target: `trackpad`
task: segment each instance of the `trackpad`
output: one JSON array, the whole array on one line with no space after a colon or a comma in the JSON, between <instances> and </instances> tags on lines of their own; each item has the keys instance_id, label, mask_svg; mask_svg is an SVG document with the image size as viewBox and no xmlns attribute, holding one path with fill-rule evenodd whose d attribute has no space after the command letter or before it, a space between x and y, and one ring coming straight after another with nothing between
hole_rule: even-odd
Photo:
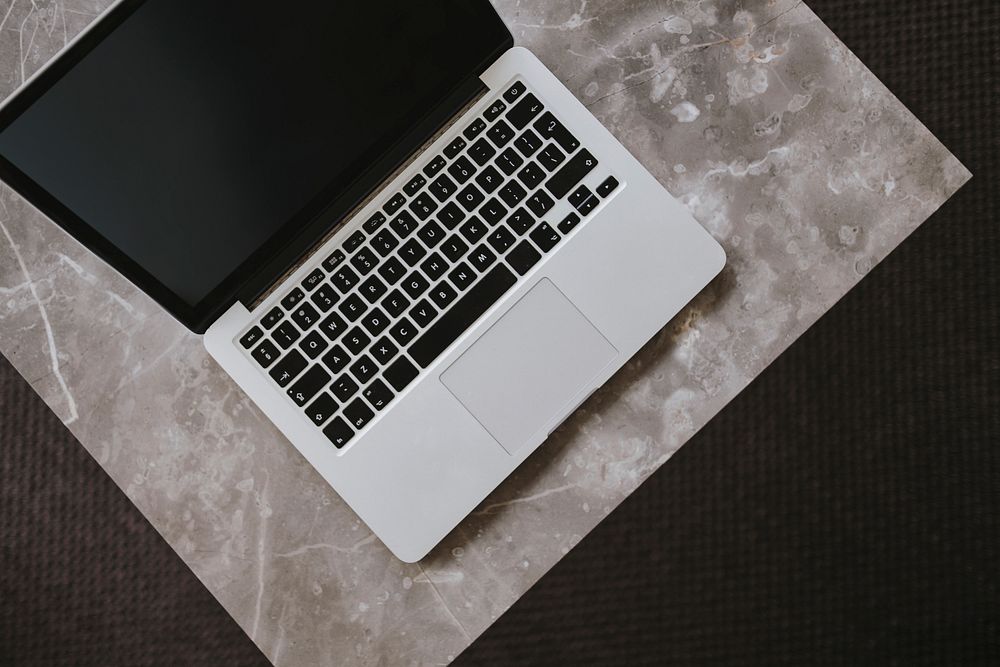
<instances>
[{"instance_id":1,"label":"trackpad","mask_svg":"<svg viewBox=\"0 0 1000 667\"><path fill-rule=\"evenodd\" d=\"M596 376L618 356L618 352L572 303L547 279L543 279L526 294L441 375L441 381L511 455L536 438L542 429L553 427L575 403L584 398Z\"/></svg>"}]
</instances>

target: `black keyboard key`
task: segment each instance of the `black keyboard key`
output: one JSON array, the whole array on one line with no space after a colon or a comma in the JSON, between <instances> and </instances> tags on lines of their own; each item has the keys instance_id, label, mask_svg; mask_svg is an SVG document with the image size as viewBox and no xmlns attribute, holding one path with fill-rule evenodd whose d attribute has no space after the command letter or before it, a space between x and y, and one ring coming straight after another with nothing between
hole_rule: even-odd
<instances>
[{"instance_id":1,"label":"black keyboard key","mask_svg":"<svg viewBox=\"0 0 1000 667\"><path fill-rule=\"evenodd\" d=\"M331 387L331 391L336 398L342 402L349 400L353 395L357 393L360 388L354 380L348 374L343 374L335 381Z\"/></svg>"},{"instance_id":2,"label":"black keyboard key","mask_svg":"<svg viewBox=\"0 0 1000 667\"><path fill-rule=\"evenodd\" d=\"M348 253L352 252L362 245L365 239L363 231L357 230L346 239L343 243L343 247Z\"/></svg>"},{"instance_id":3,"label":"black keyboard key","mask_svg":"<svg viewBox=\"0 0 1000 667\"><path fill-rule=\"evenodd\" d=\"M524 129L543 109L543 105L534 95L529 93L508 112L506 118L519 130Z\"/></svg>"},{"instance_id":4,"label":"black keyboard key","mask_svg":"<svg viewBox=\"0 0 1000 667\"><path fill-rule=\"evenodd\" d=\"M443 150L448 159L454 159L467 145L465 140L461 137L457 137Z\"/></svg>"},{"instance_id":5,"label":"black keyboard key","mask_svg":"<svg viewBox=\"0 0 1000 667\"><path fill-rule=\"evenodd\" d=\"M405 317L400 320L390 329L389 333L399 346L404 347L416 336L416 327Z\"/></svg>"},{"instance_id":6,"label":"black keyboard key","mask_svg":"<svg viewBox=\"0 0 1000 667\"><path fill-rule=\"evenodd\" d=\"M301 334L290 321L285 320L273 331L272 336L281 348L287 350L300 338Z\"/></svg>"},{"instance_id":7,"label":"black keyboard key","mask_svg":"<svg viewBox=\"0 0 1000 667\"><path fill-rule=\"evenodd\" d=\"M280 351L271 341L265 340L252 351L251 355L258 364L263 368L268 368L277 360L280 355Z\"/></svg>"},{"instance_id":8,"label":"black keyboard key","mask_svg":"<svg viewBox=\"0 0 1000 667\"><path fill-rule=\"evenodd\" d=\"M507 218L507 225L519 236L525 234L535 223L535 218L523 208L518 208Z\"/></svg>"},{"instance_id":9,"label":"black keyboard key","mask_svg":"<svg viewBox=\"0 0 1000 667\"><path fill-rule=\"evenodd\" d=\"M495 161L495 164L508 176L512 175L524 162L523 158L513 149L508 148L502 152Z\"/></svg>"},{"instance_id":10,"label":"black keyboard key","mask_svg":"<svg viewBox=\"0 0 1000 667\"><path fill-rule=\"evenodd\" d=\"M350 371L361 385L365 384L374 377L378 370L378 367L372 359L366 355L362 355L355 363L351 365Z\"/></svg>"},{"instance_id":11,"label":"black keyboard key","mask_svg":"<svg viewBox=\"0 0 1000 667\"><path fill-rule=\"evenodd\" d=\"M359 279L358 275L348 266L342 266L332 276L331 281L343 295L349 292L357 283Z\"/></svg>"},{"instance_id":12,"label":"black keyboard key","mask_svg":"<svg viewBox=\"0 0 1000 667\"><path fill-rule=\"evenodd\" d=\"M541 259L541 255L535 247L528 241L524 240L511 250L506 259L519 275L524 275Z\"/></svg>"},{"instance_id":13,"label":"black keyboard key","mask_svg":"<svg viewBox=\"0 0 1000 667\"><path fill-rule=\"evenodd\" d=\"M304 290L296 287L281 300L281 306L287 310L293 309L305 296Z\"/></svg>"},{"instance_id":14,"label":"black keyboard key","mask_svg":"<svg viewBox=\"0 0 1000 667\"><path fill-rule=\"evenodd\" d=\"M398 289L394 289L382 300L381 305L391 317L397 317L404 312L410 301Z\"/></svg>"},{"instance_id":15,"label":"black keyboard key","mask_svg":"<svg viewBox=\"0 0 1000 667\"><path fill-rule=\"evenodd\" d=\"M437 203L428 193L423 192L410 203L409 208L421 221L426 220L438 207Z\"/></svg>"},{"instance_id":16,"label":"black keyboard key","mask_svg":"<svg viewBox=\"0 0 1000 667\"><path fill-rule=\"evenodd\" d=\"M455 192L457 188L454 182L446 175L441 175L428 186L428 190L441 202L445 202Z\"/></svg>"},{"instance_id":17,"label":"black keyboard key","mask_svg":"<svg viewBox=\"0 0 1000 667\"><path fill-rule=\"evenodd\" d=\"M384 366L398 353L399 349L388 337L382 337L371 347L369 351L374 359L380 364Z\"/></svg>"},{"instance_id":18,"label":"black keyboard key","mask_svg":"<svg viewBox=\"0 0 1000 667\"><path fill-rule=\"evenodd\" d=\"M457 198L458 201L466 211L471 212L475 210L485 199L485 195L473 184L468 184L459 194Z\"/></svg>"},{"instance_id":19,"label":"black keyboard key","mask_svg":"<svg viewBox=\"0 0 1000 667\"><path fill-rule=\"evenodd\" d=\"M575 208L580 209L583 204L593 196L593 194L589 188L585 185L581 185L569 195L567 201Z\"/></svg>"},{"instance_id":20,"label":"black keyboard key","mask_svg":"<svg viewBox=\"0 0 1000 667\"><path fill-rule=\"evenodd\" d=\"M388 383L398 392L402 391L418 376L419 372L417 368L405 357L401 357L384 370L383 376Z\"/></svg>"},{"instance_id":21,"label":"black keyboard key","mask_svg":"<svg viewBox=\"0 0 1000 667\"><path fill-rule=\"evenodd\" d=\"M393 233L387 229L383 229L375 235L371 242L371 246L381 257L385 257L389 255L393 249L399 245L399 241Z\"/></svg>"},{"instance_id":22,"label":"black keyboard key","mask_svg":"<svg viewBox=\"0 0 1000 667\"><path fill-rule=\"evenodd\" d=\"M403 281L402 286L408 295L413 299L419 298L430 286L426 278L418 271L414 271Z\"/></svg>"},{"instance_id":23,"label":"black keyboard key","mask_svg":"<svg viewBox=\"0 0 1000 667\"><path fill-rule=\"evenodd\" d=\"M376 303L387 291L386 285L376 276L372 276L362 284L359 291L370 304Z\"/></svg>"},{"instance_id":24,"label":"black keyboard key","mask_svg":"<svg viewBox=\"0 0 1000 667\"><path fill-rule=\"evenodd\" d=\"M503 101L498 99L493 102L483 113L483 115L487 121L492 122L502 114L506 110L507 106Z\"/></svg>"},{"instance_id":25,"label":"black keyboard key","mask_svg":"<svg viewBox=\"0 0 1000 667\"><path fill-rule=\"evenodd\" d=\"M354 429L359 430L369 423L374 416L372 410L359 398L344 407L343 412L344 417Z\"/></svg>"},{"instance_id":26,"label":"black keyboard key","mask_svg":"<svg viewBox=\"0 0 1000 667\"><path fill-rule=\"evenodd\" d=\"M427 183L427 179L421 174L416 174L403 188L404 192L411 197L415 196Z\"/></svg>"},{"instance_id":27,"label":"black keyboard key","mask_svg":"<svg viewBox=\"0 0 1000 667\"><path fill-rule=\"evenodd\" d=\"M379 274L390 286L399 281L405 274L407 270L398 257L389 257L378 269Z\"/></svg>"},{"instance_id":28,"label":"black keyboard key","mask_svg":"<svg viewBox=\"0 0 1000 667\"><path fill-rule=\"evenodd\" d=\"M301 286L307 291L311 291L317 287L322 282L325 277L324 272L318 268L313 271L302 281Z\"/></svg>"},{"instance_id":29,"label":"black keyboard key","mask_svg":"<svg viewBox=\"0 0 1000 667\"><path fill-rule=\"evenodd\" d=\"M593 193L584 185L582 185L572 192L569 196L567 200L572 206L577 207L592 196Z\"/></svg>"},{"instance_id":30,"label":"black keyboard key","mask_svg":"<svg viewBox=\"0 0 1000 667\"><path fill-rule=\"evenodd\" d=\"M544 142L534 131L529 128L522 133L514 143L514 146L526 157L530 157L541 148Z\"/></svg>"},{"instance_id":31,"label":"black keyboard key","mask_svg":"<svg viewBox=\"0 0 1000 667\"><path fill-rule=\"evenodd\" d=\"M421 265L421 268L428 277L433 281L441 277L447 269L447 264L441 256L435 252L430 255Z\"/></svg>"},{"instance_id":32,"label":"black keyboard key","mask_svg":"<svg viewBox=\"0 0 1000 667\"><path fill-rule=\"evenodd\" d=\"M534 129L545 139L551 139L557 142L562 149L568 153L573 153L580 145L579 141L557 120L551 112L545 112L533 125Z\"/></svg>"},{"instance_id":33,"label":"black keyboard key","mask_svg":"<svg viewBox=\"0 0 1000 667\"><path fill-rule=\"evenodd\" d=\"M351 263L361 276L366 275L373 270L378 263L379 259L374 251L370 247L365 247L357 252L351 259Z\"/></svg>"},{"instance_id":34,"label":"black keyboard key","mask_svg":"<svg viewBox=\"0 0 1000 667\"><path fill-rule=\"evenodd\" d=\"M596 193L601 197L605 198L613 192L619 185L619 181L613 176L608 176L596 189Z\"/></svg>"},{"instance_id":35,"label":"black keyboard key","mask_svg":"<svg viewBox=\"0 0 1000 667\"><path fill-rule=\"evenodd\" d=\"M599 198L595 196L592 196L577 207L577 209L581 216L585 216L594 210L600 202Z\"/></svg>"},{"instance_id":36,"label":"black keyboard key","mask_svg":"<svg viewBox=\"0 0 1000 667\"><path fill-rule=\"evenodd\" d=\"M480 174L476 176L476 183L488 194L493 193L504 182L504 177L492 165L485 168Z\"/></svg>"},{"instance_id":37,"label":"black keyboard key","mask_svg":"<svg viewBox=\"0 0 1000 667\"><path fill-rule=\"evenodd\" d=\"M496 261L497 257L490 248L485 245L481 245L469 255L469 260L476 270L482 273L491 265Z\"/></svg>"},{"instance_id":38,"label":"black keyboard key","mask_svg":"<svg viewBox=\"0 0 1000 667\"><path fill-rule=\"evenodd\" d=\"M321 431L338 450L346 446L355 434L342 416L337 416Z\"/></svg>"},{"instance_id":39,"label":"black keyboard key","mask_svg":"<svg viewBox=\"0 0 1000 667\"><path fill-rule=\"evenodd\" d=\"M281 309L277 307L273 307L260 321L260 324L267 330L269 330L279 323L283 317L283 313Z\"/></svg>"},{"instance_id":40,"label":"black keyboard key","mask_svg":"<svg viewBox=\"0 0 1000 667\"><path fill-rule=\"evenodd\" d=\"M449 279L459 291L465 291L475 280L476 274L467 263L461 261L449 274Z\"/></svg>"},{"instance_id":41,"label":"black keyboard key","mask_svg":"<svg viewBox=\"0 0 1000 667\"><path fill-rule=\"evenodd\" d=\"M565 161L566 157L564 153L554 144L550 144L539 153L537 158L540 163L550 172L556 169Z\"/></svg>"},{"instance_id":42,"label":"black keyboard key","mask_svg":"<svg viewBox=\"0 0 1000 667\"><path fill-rule=\"evenodd\" d=\"M416 265L427 253L426 249L415 239L412 239L403 245L398 254L408 266L412 267Z\"/></svg>"},{"instance_id":43,"label":"black keyboard key","mask_svg":"<svg viewBox=\"0 0 1000 667\"><path fill-rule=\"evenodd\" d=\"M394 396L391 390L380 380L376 380L367 387L363 393L364 397L368 402L376 411L380 411L390 403Z\"/></svg>"},{"instance_id":44,"label":"black keyboard key","mask_svg":"<svg viewBox=\"0 0 1000 667\"><path fill-rule=\"evenodd\" d=\"M323 430L324 434L337 449L343 448L354 435L353 431L343 418L338 416L333 419Z\"/></svg>"},{"instance_id":45,"label":"black keyboard key","mask_svg":"<svg viewBox=\"0 0 1000 667\"><path fill-rule=\"evenodd\" d=\"M430 178L434 177L438 173L445 167L447 163L444 157L439 155L432 160L424 167L423 171L426 176Z\"/></svg>"},{"instance_id":46,"label":"black keyboard key","mask_svg":"<svg viewBox=\"0 0 1000 667\"><path fill-rule=\"evenodd\" d=\"M543 253L546 253L556 246L561 238L561 235L546 222L542 221L530 234L531 240L541 249Z\"/></svg>"},{"instance_id":47,"label":"black keyboard key","mask_svg":"<svg viewBox=\"0 0 1000 667\"><path fill-rule=\"evenodd\" d=\"M390 319L381 309L376 307L364 316L361 322L363 327L374 337L381 333L390 323Z\"/></svg>"},{"instance_id":48,"label":"black keyboard key","mask_svg":"<svg viewBox=\"0 0 1000 667\"><path fill-rule=\"evenodd\" d=\"M330 374L320 365L315 365L307 371L287 390L288 394L297 405L303 406L328 384L331 378Z\"/></svg>"},{"instance_id":49,"label":"black keyboard key","mask_svg":"<svg viewBox=\"0 0 1000 667\"><path fill-rule=\"evenodd\" d=\"M383 209L387 215L391 216L397 212L404 205L406 200L404 195L401 193L396 193L383 207Z\"/></svg>"},{"instance_id":50,"label":"black keyboard key","mask_svg":"<svg viewBox=\"0 0 1000 667\"><path fill-rule=\"evenodd\" d=\"M486 133L490 139L498 148L502 148L514 138L516 133L514 129L504 120L500 120Z\"/></svg>"},{"instance_id":51,"label":"black keyboard key","mask_svg":"<svg viewBox=\"0 0 1000 667\"><path fill-rule=\"evenodd\" d=\"M456 160L448 169L448 173L460 184L464 184L473 176L476 171L476 167L472 163L467 157L463 155Z\"/></svg>"},{"instance_id":52,"label":"black keyboard key","mask_svg":"<svg viewBox=\"0 0 1000 667\"><path fill-rule=\"evenodd\" d=\"M438 312L426 299L422 299L409 310L409 315L418 326L422 328L426 327L436 316Z\"/></svg>"},{"instance_id":53,"label":"black keyboard key","mask_svg":"<svg viewBox=\"0 0 1000 667\"><path fill-rule=\"evenodd\" d=\"M338 310L346 317L348 321L353 322L360 318L367 310L368 306L358 294L351 294L338 306Z\"/></svg>"},{"instance_id":54,"label":"black keyboard key","mask_svg":"<svg viewBox=\"0 0 1000 667\"><path fill-rule=\"evenodd\" d=\"M463 132L463 136L468 140L472 140L487 128L487 123L482 118L478 118L468 126L467 126Z\"/></svg>"},{"instance_id":55,"label":"black keyboard key","mask_svg":"<svg viewBox=\"0 0 1000 667\"><path fill-rule=\"evenodd\" d=\"M432 248L444 239L445 233L437 223L433 221L428 221L418 230L417 235L424 243L428 248Z\"/></svg>"},{"instance_id":56,"label":"black keyboard key","mask_svg":"<svg viewBox=\"0 0 1000 667\"><path fill-rule=\"evenodd\" d=\"M527 192L521 184L514 180L510 180L499 190L499 196L507 205L512 208L518 205L527 196Z\"/></svg>"},{"instance_id":57,"label":"black keyboard key","mask_svg":"<svg viewBox=\"0 0 1000 667\"><path fill-rule=\"evenodd\" d=\"M456 262L468 251L469 245L457 234L452 234L444 243L440 248L445 257L452 263Z\"/></svg>"},{"instance_id":58,"label":"black keyboard key","mask_svg":"<svg viewBox=\"0 0 1000 667\"><path fill-rule=\"evenodd\" d=\"M483 166L496 154L496 150L485 138L481 138L470 147L468 153L479 166Z\"/></svg>"},{"instance_id":59,"label":"black keyboard key","mask_svg":"<svg viewBox=\"0 0 1000 667\"><path fill-rule=\"evenodd\" d=\"M544 181L546 174L536 163L531 162L520 171L517 176L521 181L529 190L533 190L537 187Z\"/></svg>"},{"instance_id":60,"label":"black keyboard key","mask_svg":"<svg viewBox=\"0 0 1000 667\"><path fill-rule=\"evenodd\" d=\"M390 222L390 226L402 240L411 234L418 226L418 222L409 211L402 211L397 217Z\"/></svg>"},{"instance_id":61,"label":"black keyboard key","mask_svg":"<svg viewBox=\"0 0 1000 667\"><path fill-rule=\"evenodd\" d=\"M516 81L503 95L504 99L509 103L513 103L517 98L525 92L526 88L522 82Z\"/></svg>"},{"instance_id":62,"label":"black keyboard key","mask_svg":"<svg viewBox=\"0 0 1000 667\"><path fill-rule=\"evenodd\" d=\"M319 319L319 315L315 308L309 303L303 303L290 315L292 319L300 329L305 330L310 329Z\"/></svg>"},{"instance_id":63,"label":"black keyboard key","mask_svg":"<svg viewBox=\"0 0 1000 667\"><path fill-rule=\"evenodd\" d=\"M566 234L568 233L578 225L581 220L580 215L570 212L558 225L558 229L561 233Z\"/></svg>"},{"instance_id":64,"label":"black keyboard key","mask_svg":"<svg viewBox=\"0 0 1000 667\"><path fill-rule=\"evenodd\" d=\"M456 298L457 294L455 290L447 283L441 282L430 291L431 298L440 309L445 309Z\"/></svg>"},{"instance_id":65,"label":"black keyboard key","mask_svg":"<svg viewBox=\"0 0 1000 667\"><path fill-rule=\"evenodd\" d=\"M555 204L554 200L543 190L538 190L529 197L527 201L528 208L538 217L544 216L548 211L552 209Z\"/></svg>"},{"instance_id":66,"label":"black keyboard key","mask_svg":"<svg viewBox=\"0 0 1000 667\"><path fill-rule=\"evenodd\" d=\"M414 360L424 369L428 366L450 345L463 333L505 293L516 283L517 277L505 266L500 264L490 271L445 313L437 322L424 332L422 336L413 343L409 351Z\"/></svg>"},{"instance_id":67,"label":"black keyboard key","mask_svg":"<svg viewBox=\"0 0 1000 667\"><path fill-rule=\"evenodd\" d=\"M485 234L488 230L486 225L477 217L474 216L459 228L462 234L470 243L477 243Z\"/></svg>"},{"instance_id":68,"label":"black keyboard key","mask_svg":"<svg viewBox=\"0 0 1000 667\"><path fill-rule=\"evenodd\" d=\"M449 230L453 229L465 219L466 213L454 202L450 202L439 211L436 219Z\"/></svg>"},{"instance_id":69,"label":"black keyboard key","mask_svg":"<svg viewBox=\"0 0 1000 667\"><path fill-rule=\"evenodd\" d=\"M556 199L562 199L586 176L597 166L598 162L586 149L582 149L553 175L547 180L546 187Z\"/></svg>"},{"instance_id":70,"label":"black keyboard key","mask_svg":"<svg viewBox=\"0 0 1000 667\"><path fill-rule=\"evenodd\" d=\"M322 361L327 368L334 374L340 373L347 365L350 359L349 354L339 345L335 345L323 356Z\"/></svg>"},{"instance_id":71,"label":"black keyboard key","mask_svg":"<svg viewBox=\"0 0 1000 667\"><path fill-rule=\"evenodd\" d=\"M292 350L268 373L279 386L283 388L289 385L293 379L306 369L309 363L305 357L296 350Z\"/></svg>"},{"instance_id":72,"label":"black keyboard key","mask_svg":"<svg viewBox=\"0 0 1000 667\"><path fill-rule=\"evenodd\" d=\"M484 220L491 225L495 225L502 220L509 210L496 198L492 198L483 205L479 211Z\"/></svg>"},{"instance_id":73,"label":"black keyboard key","mask_svg":"<svg viewBox=\"0 0 1000 667\"><path fill-rule=\"evenodd\" d=\"M318 331L314 331L299 342L299 348L308 355L310 359L314 359L324 353L322 352L331 345L320 335Z\"/></svg>"},{"instance_id":74,"label":"black keyboard key","mask_svg":"<svg viewBox=\"0 0 1000 667\"><path fill-rule=\"evenodd\" d=\"M329 394L324 392L319 395L305 410L306 415L312 422L318 426L322 425L336 413L338 406L335 400Z\"/></svg>"},{"instance_id":75,"label":"black keyboard key","mask_svg":"<svg viewBox=\"0 0 1000 667\"><path fill-rule=\"evenodd\" d=\"M386 221L387 219L386 215L381 212L377 212L369 218L362 226L365 231L371 234L378 230Z\"/></svg>"},{"instance_id":76,"label":"black keyboard key","mask_svg":"<svg viewBox=\"0 0 1000 667\"><path fill-rule=\"evenodd\" d=\"M331 341L335 341L347 328L346 322L342 319L338 313L334 312L329 315L320 325L320 329Z\"/></svg>"},{"instance_id":77,"label":"black keyboard key","mask_svg":"<svg viewBox=\"0 0 1000 667\"><path fill-rule=\"evenodd\" d=\"M316 359L329 345L328 341L316 331L307 334L299 344L299 348L311 359Z\"/></svg>"},{"instance_id":78,"label":"black keyboard key","mask_svg":"<svg viewBox=\"0 0 1000 667\"><path fill-rule=\"evenodd\" d=\"M263 338L263 331L259 326L254 326L238 340L244 349L250 349Z\"/></svg>"},{"instance_id":79,"label":"black keyboard key","mask_svg":"<svg viewBox=\"0 0 1000 667\"><path fill-rule=\"evenodd\" d=\"M370 337L359 327L355 327L345 335L342 342L349 352L355 355L359 354L371 341Z\"/></svg>"},{"instance_id":80,"label":"black keyboard key","mask_svg":"<svg viewBox=\"0 0 1000 667\"><path fill-rule=\"evenodd\" d=\"M346 254L341 249L337 249L326 258L322 264L323 268L330 272L334 271L346 258Z\"/></svg>"}]
</instances>

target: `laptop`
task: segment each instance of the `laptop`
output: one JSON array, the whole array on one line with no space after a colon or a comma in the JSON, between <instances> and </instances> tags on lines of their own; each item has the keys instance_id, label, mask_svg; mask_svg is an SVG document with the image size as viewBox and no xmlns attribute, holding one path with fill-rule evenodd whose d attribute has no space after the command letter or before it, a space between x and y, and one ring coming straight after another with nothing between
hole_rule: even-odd
<instances>
[{"instance_id":1,"label":"laptop","mask_svg":"<svg viewBox=\"0 0 1000 667\"><path fill-rule=\"evenodd\" d=\"M717 274L725 263L724 251L531 52L518 46L487 0L349 3L303 2L287 13L261 1L127 0L118 3L0 108L0 178L198 335L218 364L395 555L408 563L422 558Z\"/></svg>"}]
</instances>

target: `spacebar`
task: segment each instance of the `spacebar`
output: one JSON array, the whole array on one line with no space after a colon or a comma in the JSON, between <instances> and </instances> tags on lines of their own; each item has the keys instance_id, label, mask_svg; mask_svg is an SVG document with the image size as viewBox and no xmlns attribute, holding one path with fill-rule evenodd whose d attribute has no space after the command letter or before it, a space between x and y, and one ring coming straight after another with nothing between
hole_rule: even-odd
<instances>
[{"instance_id":1,"label":"spacebar","mask_svg":"<svg viewBox=\"0 0 1000 667\"><path fill-rule=\"evenodd\" d=\"M516 276L504 264L499 264L488 273L459 300L433 325L409 347L409 351L412 358L424 369L428 366L453 342L466 330L517 281Z\"/></svg>"}]
</instances>

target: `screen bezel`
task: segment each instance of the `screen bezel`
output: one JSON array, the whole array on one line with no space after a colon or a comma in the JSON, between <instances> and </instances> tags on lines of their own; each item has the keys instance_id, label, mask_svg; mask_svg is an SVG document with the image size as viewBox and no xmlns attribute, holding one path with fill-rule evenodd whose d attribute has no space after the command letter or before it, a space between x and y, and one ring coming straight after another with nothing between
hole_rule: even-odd
<instances>
[{"instance_id":1,"label":"screen bezel","mask_svg":"<svg viewBox=\"0 0 1000 667\"><path fill-rule=\"evenodd\" d=\"M487 0L474 0L484 7L484 18L495 22L493 29L501 38L482 62L469 62L467 74L420 119L394 143L384 145L382 153L370 157L371 163L350 183L336 190L324 189L325 199L313 201L281 226L275 233L195 306L190 305L0 154L0 179L82 244L147 294L193 332L201 334L237 300L249 305L319 241L470 100L486 88L478 76L503 53L513 46L513 37ZM148 0L120 0L90 26L65 50L14 93L0 107L0 131L6 128L120 25Z\"/></svg>"}]
</instances>

